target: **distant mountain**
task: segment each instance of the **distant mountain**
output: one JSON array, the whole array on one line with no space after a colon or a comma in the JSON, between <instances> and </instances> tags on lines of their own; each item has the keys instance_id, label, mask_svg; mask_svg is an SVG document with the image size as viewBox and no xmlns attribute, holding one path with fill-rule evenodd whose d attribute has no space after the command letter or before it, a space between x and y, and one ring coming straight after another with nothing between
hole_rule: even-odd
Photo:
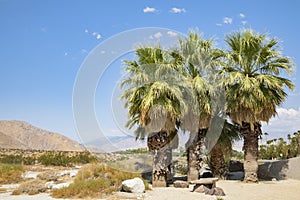
<instances>
[{"instance_id":1,"label":"distant mountain","mask_svg":"<svg viewBox=\"0 0 300 200\"><path fill-rule=\"evenodd\" d=\"M0 148L28 149L35 150L47 150L70 151L83 151L86 149L77 142L70 139L60 134L44 130L36 127L26 122L20 121L10 120L12 121L4 120L0 121Z\"/></svg>"},{"instance_id":2,"label":"distant mountain","mask_svg":"<svg viewBox=\"0 0 300 200\"><path fill-rule=\"evenodd\" d=\"M86 142L85 145L90 151L95 152L111 152L129 149L143 148L147 147L147 145L146 141L136 140L135 141L135 137L126 135L123 136L113 136L101 137L92 141Z\"/></svg>"}]
</instances>

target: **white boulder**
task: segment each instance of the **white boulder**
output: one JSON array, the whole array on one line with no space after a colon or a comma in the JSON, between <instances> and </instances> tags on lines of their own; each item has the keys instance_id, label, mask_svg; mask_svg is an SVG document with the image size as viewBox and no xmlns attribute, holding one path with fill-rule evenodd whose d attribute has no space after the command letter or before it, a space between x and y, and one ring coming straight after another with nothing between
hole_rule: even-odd
<instances>
[{"instance_id":1,"label":"white boulder","mask_svg":"<svg viewBox=\"0 0 300 200\"><path fill-rule=\"evenodd\" d=\"M122 190L126 192L135 193L143 193L145 190L145 186L142 180L143 179L137 178L132 179L126 180L122 182Z\"/></svg>"},{"instance_id":2,"label":"white boulder","mask_svg":"<svg viewBox=\"0 0 300 200\"><path fill-rule=\"evenodd\" d=\"M52 185L52 189L60 189L64 187L68 187L72 182L68 182L64 183L61 183Z\"/></svg>"}]
</instances>

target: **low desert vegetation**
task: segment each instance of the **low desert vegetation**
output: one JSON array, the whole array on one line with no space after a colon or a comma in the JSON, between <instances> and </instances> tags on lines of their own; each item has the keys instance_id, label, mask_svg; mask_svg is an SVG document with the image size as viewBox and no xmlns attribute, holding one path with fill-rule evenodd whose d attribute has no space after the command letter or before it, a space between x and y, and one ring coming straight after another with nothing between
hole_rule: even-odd
<instances>
[{"instance_id":1,"label":"low desert vegetation","mask_svg":"<svg viewBox=\"0 0 300 200\"><path fill-rule=\"evenodd\" d=\"M113 153L118 154L144 154L149 153L151 152L147 149L149 148L138 148L136 149L128 149L126 150L113 152Z\"/></svg>"},{"instance_id":2,"label":"low desert vegetation","mask_svg":"<svg viewBox=\"0 0 300 200\"><path fill-rule=\"evenodd\" d=\"M45 192L48 189L45 186L45 181L44 181L40 179L31 179L21 183L21 185L11 193L13 194L11 195L20 195L24 193L27 193L29 195L34 195L36 194Z\"/></svg>"},{"instance_id":3,"label":"low desert vegetation","mask_svg":"<svg viewBox=\"0 0 300 200\"><path fill-rule=\"evenodd\" d=\"M70 156L63 152L57 152L59 153L53 152L47 152L38 158L38 162L44 165L49 166L49 165L56 166L72 166L75 164L85 164L96 161L96 158L89 153L90 152L85 152L71 156Z\"/></svg>"},{"instance_id":4,"label":"low desert vegetation","mask_svg":"<svg viewBox=\"0 0 300 200\"><path fill-rule=\"evenodd\" d=\"M111 168L106 165L100 164L88 164L81 169L78 173L73 183L67 187L61 188L62 189L53 190L52 196L56 198L91 198L102 197L110 194L115 191L120 191L121 187L121 182L125 180L134 178L135 177L141 177L141 175L132 173L125 172ZM149 189L149 184L145 181L144 182L146 189Z\"/></svg>"},{"instance_id":5,"label":"low desert vegetation","mask_svg":"<svg viewBox=\"0 0 300 200\"><path fill-rule=\"evenodd\" d=\"M34 157L24 157L20 155L4 155L0 158L0 162L2 163L13 164L18 164L31 165L35 164L35 162L36 158Z\"/></svg>"},{"instance_id":6,"label":"low desert vegetation","mask_svg":"<svg viewBox=\"0 0 300 200\"><path fill-rule=\"evenodd\" d=\"M9 184L18 183L22 181L23 180L22 175L22 174L24 171L24 170L23 166L19 165L11 164L0 164L0 184Z\"/></svg>"},{"instance_id":7,"label":"low desert vegetation","mask_svg":"<svg viewBox=\"0 0 300 200\"><path fill-rule=\"evenodd\" d=\"M97 158L91 154L92 153L86 151L84 152L78 152L73 154L73 155L69 153L71 152L51 151L46 151L37 156L26 156L10 154L6 155L1 155L0 159L0 163L13 164L33 165L38 163L47 166L51 165L52 166L73 166L76 164L85 164L97 161Z\"/></svg>"}]
</instances>

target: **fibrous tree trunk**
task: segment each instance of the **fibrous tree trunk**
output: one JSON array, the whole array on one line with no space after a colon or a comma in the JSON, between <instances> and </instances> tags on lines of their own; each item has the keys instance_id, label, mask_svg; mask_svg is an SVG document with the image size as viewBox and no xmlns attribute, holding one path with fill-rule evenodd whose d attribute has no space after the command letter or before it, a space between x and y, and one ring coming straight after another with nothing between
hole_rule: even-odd
<instances>
[{"instance_id":1,"label":"fibrous tree trunk","mask_svg":"<svg viewBox=\"0 0 300 200\"><path fill-rule=\"evenodd\" d=\"M226 169L225 161L223 151L224 153L222 146L216 144L212 149L210 153L210 167L214 176L222 179L225 177Z\"/></svg>"},{"instance_id":2,"label":"fibrous tree trunk","mask_svg":"<svg viewBox=\"0 0 300 200\"><path fill-rule=\"evenodd\" d=\"M204 140L204 136L207 130L205 129L201 129L197 132L199 133L190 133L190 137L187 143L186 144L187 151L188 171L188 181L191 181L199 179L199 172L203 158L203 150Z\"/></svg>"},{"instance_id":3,"label":"fibrous tree trunk","mask_svg":"<svg viewBox=\"0 0 300 200\"><path fill-rule=\"evenodd\" d=\"M172 152L172 148L170 144L168 134L165 132L157 132L159 133L155 133L148 136L148 142L147 140L149 150L151 150L153 156L153 160L152 181L152 186L155 187L166 187L167 185L167 177L170 176L171 172Z\"/></svg>"},{"instance_id":4,"label":"fibrous tree trunk","mask_svg":"<svg viewBox=\"0 0 300 200\"><path fill-rule=\"evenodd\" d=\"M244 179L245 182L258 182L258 178L257 174L258 170L258 144L259 136L260 136L262 132L260 123L255 123L252 128L250 124L251 123L247 123L243 122L241 128L241 133L244 139L244 144L243 148L244 152L244 170L245 174Z\"/></svg>"}]
</instances>

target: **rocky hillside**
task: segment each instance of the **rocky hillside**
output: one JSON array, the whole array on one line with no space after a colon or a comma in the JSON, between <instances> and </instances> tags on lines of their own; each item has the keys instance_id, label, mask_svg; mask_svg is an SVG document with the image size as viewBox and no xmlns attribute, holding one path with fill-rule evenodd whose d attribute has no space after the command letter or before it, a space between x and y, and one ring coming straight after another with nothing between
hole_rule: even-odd
<instances>
[{"instance_id":1,"label":"rocky hillside","mask_svg":"<svg viewBox=\"0 0 300 200\"><path fill-rule=\"evenodd\" d=\"M36 127L26 122L20 121L10 121L4 120L0 122L0 148L24 149L43 150L47 150L70 151L83 151L85 148L78 143L60 134L52 132L47 131Z\"/></svg>"}]
</instances>

